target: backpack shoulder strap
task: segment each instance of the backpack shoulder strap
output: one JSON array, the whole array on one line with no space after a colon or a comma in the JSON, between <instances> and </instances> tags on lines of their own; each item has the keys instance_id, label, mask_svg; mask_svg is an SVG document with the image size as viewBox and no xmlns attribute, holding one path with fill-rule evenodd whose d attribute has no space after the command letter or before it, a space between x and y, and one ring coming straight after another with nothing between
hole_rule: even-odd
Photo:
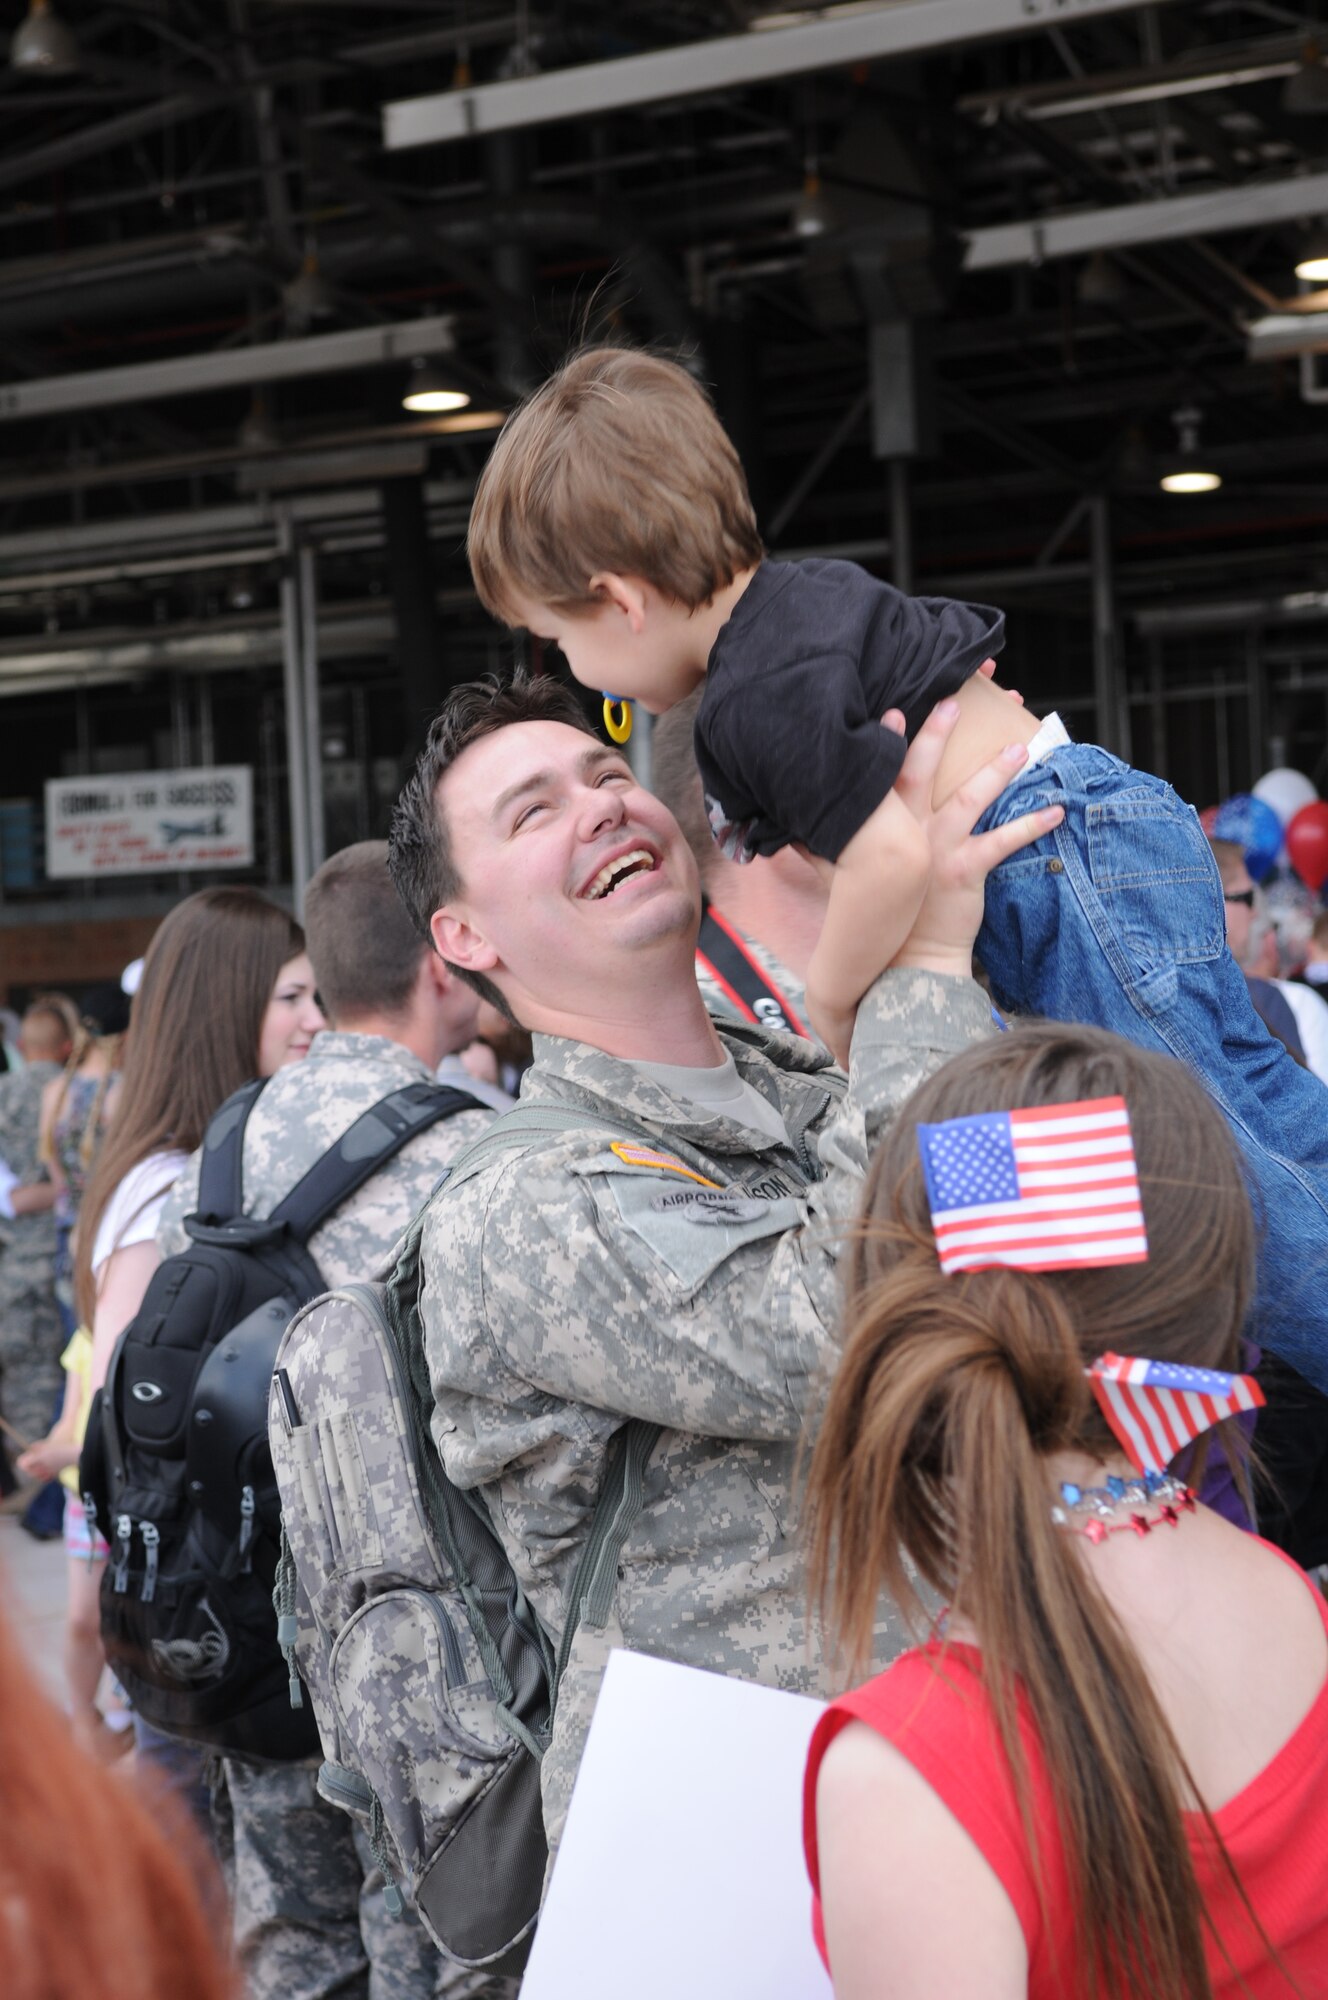
<instances>
[{"instance_id":1,"label":"backpack shoulder strap","mask_svg":"<svg viewBox=\"0 0 1328 2000\"><path fill-rule=\"evenodd\" d=\"M243 1139L248 1118L266 1084L260 1078L243 1086L228 1098L210 1119L201 1150L197 1208L198 1218L210 1225L220 1225L241 1215L243 1206L243 1182L242 1161Z\"/></svg>"},{"instance_id":2,"label":"backpack shoulder strap","mask_svg":"<svg viewBox=\"0 0 1328 2000\"><path fill-rule=\"evenodd\" d=\"M708 1179L714 1179L713 1163L670 1133L664 1137L620 1114L592 1111L584 1107L558 1103L520 1103L510 1111L500 1114L489 1128L466 1147L443 1176L438 1186L457 1186L475 1175L499 1153L524 1147L530 1139L543 1135L563 1134L592 1126L628 1138L651 1148L680 1156Z\"/></svg>"},{"instance_id":3,"label":"backpack shoulder strap","mask_svg":"<svg viewBox=\"0 0 1328 2000\"><path fill-rule=\"evenodd\" d=\"M281 1225L303 1245L324 1221L413 1139L432 1126L463 1111L488 1109L467 1093L450 1087L421 1081L398 1088L365 1111L314 1164L267 1218L271 1225Z\"/></svg>"},{"instance_id":4,"label":"backpack shoulder strap","mask_svg":"<svg viewBox=\"0 0 1328 2000\"><path fill-rule=\"evenodd\" d=\"M661 1425L633 1418L615 1436L609 1463L570 1589L563 1631L558 1649L551 1693L551 1707L555 1704L559 1687L577 1630L583 1625L592 1629L603 1628L611 1611L621 1551L642 1507L644 1469L662 1433Z\"/></svg>"}]
</instances>

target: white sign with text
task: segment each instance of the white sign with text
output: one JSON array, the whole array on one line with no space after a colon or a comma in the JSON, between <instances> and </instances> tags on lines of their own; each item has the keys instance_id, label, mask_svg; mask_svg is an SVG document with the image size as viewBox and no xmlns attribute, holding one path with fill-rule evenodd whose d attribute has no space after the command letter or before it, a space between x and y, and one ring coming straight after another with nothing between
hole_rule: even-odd
<instances>
[{"instance_id":1,"label":"white sign with text","mask_svg":"<svg viewBox=\"0 0 1328 2000\"><path fill-rule=\"evenodd\" d=\"M253 864L252 768L245 765L58 779L45 785L46 871L48 878L120 875L202 868L239 868Z\"/></svg>"}]
</instances>

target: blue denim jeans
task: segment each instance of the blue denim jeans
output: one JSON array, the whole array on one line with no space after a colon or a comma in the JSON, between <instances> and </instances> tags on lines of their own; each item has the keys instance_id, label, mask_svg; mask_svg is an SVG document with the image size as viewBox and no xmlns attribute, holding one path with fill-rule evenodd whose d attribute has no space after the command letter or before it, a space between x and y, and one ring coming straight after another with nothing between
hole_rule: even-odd
<instances>
[{"instance_id":1,"label":"blue denim jeans","mask_svg":"<svg viewBox=\"0 0 1328 2000\"><path fill-rule=\"evenodd\" d=\"M1221 881L1196 816L1163 781L1132 769L1098 747L1068 744L1016 778L978 821L979 832L1045 805L1062 804L1063 824L995 869L988 879L984 923L975 948L1004 1010L1099 1026L1186 1063L1224 1113L1242 1151L1261 1235L1257 1297L1249 1336L1281 1355L1319 1388L1328 1391L1328 1088L1296 1063L1255 1014L1244 978L1227 949Z\"/></svg>"}]
</instances>

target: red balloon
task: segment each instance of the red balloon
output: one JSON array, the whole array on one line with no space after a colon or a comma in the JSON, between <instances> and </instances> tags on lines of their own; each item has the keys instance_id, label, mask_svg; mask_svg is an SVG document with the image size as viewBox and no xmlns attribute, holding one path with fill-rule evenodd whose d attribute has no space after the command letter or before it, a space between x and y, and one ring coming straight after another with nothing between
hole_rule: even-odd
<instances>
[{"instance_id":1,"label":"red balloon","mask_svg":"<svg viewBox=\"0 0 1328 2000\"><path fill-rule=\"evenodd\" d=\"M1286 845L1289 858L1296 872L1307 887L1317 894L1328 877L1328 802L1316 801L1302 807L1291 819L1286 830Z\"/></svg>"}]
</instances>

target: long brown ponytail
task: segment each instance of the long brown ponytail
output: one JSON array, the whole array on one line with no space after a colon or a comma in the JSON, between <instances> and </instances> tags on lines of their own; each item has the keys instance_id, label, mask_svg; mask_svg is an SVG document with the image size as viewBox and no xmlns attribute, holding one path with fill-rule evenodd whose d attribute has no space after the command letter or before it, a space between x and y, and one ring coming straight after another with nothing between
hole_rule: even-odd
<instances>
[{"instance_id":1,"label":"long brown ponytail","mask_svg":"<svg viewBox=\"0 0 1328 2000\"><path fill-rule=\"evenodd\" d=\"M1030 1024L964 1054L920 1087L880 1147L847 1261L846 1340L809 1472L808 1505L813 1593L856 1670L865 1664L882 1583L921 1630L920 1580L971 1622L981 1641L982 1670L1031 1842L1035 1837L1017 1715L1022 1690L1044 1755L1075 1899L1078 1970L1066 1990L1121 1999L1146 1991L1155 2000L1209 2000L1202 1905L1181 1814L1189 1774L1131 1643L1069 1539L1052 1522L1045 1454L1067 1448L1110 1457L1117 1448L1086 1383L1084 1366L1106 1348L1228 1369L1235 1364L1252 1272L1253 1224L1236 1154L1221 1117L1182 1067L1096 1030ZM1146 1264L1036 1276L1000 1269L947 1278L939 1270L917 1150L916 1123L1122 1093L1130 1109L1151 1253Z\"/></svg>"}]
</instances>

